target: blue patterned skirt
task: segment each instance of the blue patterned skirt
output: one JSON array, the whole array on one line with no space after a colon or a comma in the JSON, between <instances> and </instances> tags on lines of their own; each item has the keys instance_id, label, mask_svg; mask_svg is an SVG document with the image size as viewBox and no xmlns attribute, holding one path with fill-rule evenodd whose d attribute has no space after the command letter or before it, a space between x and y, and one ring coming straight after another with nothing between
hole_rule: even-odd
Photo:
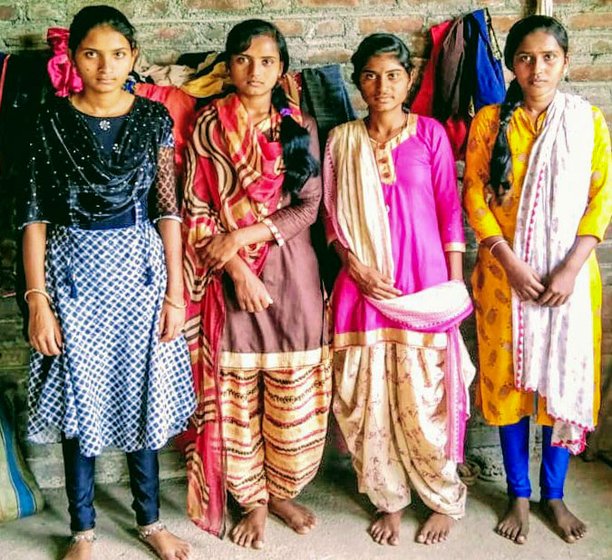
<instances>
[{"instance_id":1,"label":"blue patterned skirt","mask_svg":"<svg viewBox=\"0 0 612 560\"><path fill-rule=\"evenodd\" d=\"M79 438L81 452L86 456L96 456L108 445L129 452L144 449L159 449L172 436L184 430L195 407L195 400L190 362L186 342L182 336L168 343L159 342L159 321L166 285L166 271L161 237L149 221L120 229L88 230L55 226L51 228L47 246L47 288L53 300L63 336L63 353L59 356L47 357L33 350L28 390L29 414L27 433L29 439L40 444L60 441L62 432L67 438Z\"/></svg>"}]
</instances>

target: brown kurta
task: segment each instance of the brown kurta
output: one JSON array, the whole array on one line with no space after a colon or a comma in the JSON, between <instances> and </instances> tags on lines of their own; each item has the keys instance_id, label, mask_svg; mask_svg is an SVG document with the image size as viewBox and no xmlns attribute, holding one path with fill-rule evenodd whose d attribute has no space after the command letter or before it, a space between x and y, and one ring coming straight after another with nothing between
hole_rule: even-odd
<instances>
[{"instance_id":1,"label":"brown kurta","mask_svg":"<svg viewBox=\"0 0 612 560\"><path fill-rule=\"evenodd\" d=\"M260 277L267 289L274 303L264 311L251 313L240 310L235 294L232 280L228 275L224 276L223 284L226 306L226 320L222 343L223 362L227 361L228 353L271 354L298 352L321 349L323 345L324 309L323 295L317 260L311 241L310 227L316 219L322 194L320 176L310 178L294 200L286 192L282 198L278 209L269 219L278 231L277 242L271 245L262 273ZM305 116L305 123L311 135L311 153L320 154L316 126L312 118Z\"/></svg>"}]
</instances>

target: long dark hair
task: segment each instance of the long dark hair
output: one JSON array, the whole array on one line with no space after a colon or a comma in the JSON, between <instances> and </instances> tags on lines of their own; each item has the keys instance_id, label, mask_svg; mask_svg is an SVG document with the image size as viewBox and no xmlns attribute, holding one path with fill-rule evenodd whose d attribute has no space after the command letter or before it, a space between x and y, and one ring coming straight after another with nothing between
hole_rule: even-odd
<instances>
[{"instance_id":1,"label":"long dark hair","mask_svg":"<svg viewBox=\"0 0 612 560\"><path fill-rule=\"evenodd\" d=\"M360 43L357 49L350 59L353 66L353 72L351 78L356 87L360 90L360 76L363 69L366 65L371 57L386 54L391 54L395 56L400 64L406 71L409 77L413 68L410 51L404 42L398 37L392 34L386 33L376 33L368 36ZM409 107L406 99L403 104L403 108L407 111Z\"/></svg>"},{"instance_id":2,"label":"long dark hair","mask_svg":"<svg viewBox=\"0 0 612 560\"><path fill-rule=\"evenodd\" d=\"M115 8L107 5L95 5L82 8L74 17L69 30L69 40L68 45L69 49L73 55L82 41L87 35L91 29L100 26L107 26L111 28L124 36L130 45L132 50L137 48L136 36L136 31L124 14Z\"/></svg>"},{"instance_id":3,"label":"long dark hair","mask_svg":"<svg viewBox=\"0 0 612 560\"><path fill-rule=\"evenodd\" d=\"M310 132L291 117L289 103L285 92L281 86L277 84L272 91L272 105L282 115L280 130L280 141L283 148L283 157L285 169L285 176L283 184L284 189L292 194L297 194L309 177L319 175L319 163L310 152ZM225 54L226 61L229 65L231 56L241 54L249 48L253 38L260 36L268 36L276 42L279 52L283 76L287 72L289 65L289 55L285 38L277 27L271 23L260 19L251 19L239 23L231 29L226 39Z\"/></svg>"},{"instance_id":4,"label":"long dark hair","mask_svg":"<svg viewBox=\"0 0 612 560\"><path fill-rule=\"evenodd\" d=\"M508 88L505 99L500 108L499 129L492 152L490 167L490 184L499 200L511 187L510 181L511 165L511 154L507 136L507 129L515 110L521 105L523 98L523 93L516 79L513 79ZM514 56L523 39L528 35L536 31L543 31L554 37L562 50L567 56L569 46L568 35L562 24L552 17L539 15L533 15L518 21L511 27L506 40L504 51L504 63L509 70L513 70Z\"/></svg>"}]
</instances>

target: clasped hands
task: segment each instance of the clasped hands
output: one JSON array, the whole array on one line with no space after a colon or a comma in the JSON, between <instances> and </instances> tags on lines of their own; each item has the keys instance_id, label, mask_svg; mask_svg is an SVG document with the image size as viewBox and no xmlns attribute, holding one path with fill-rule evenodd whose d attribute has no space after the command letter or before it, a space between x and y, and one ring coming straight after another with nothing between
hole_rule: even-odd
<instances>
[{"instance_id":1,"label":"clasped hands","mask_svg":"<svg viewBox=\"0 0 612 560\"><path fill-rule=\"evenodd\" d=\"M532 301L539 305L549 307L557 307L565 304L574 289L575 281L578 272L564 263L560 264L550 275L547 279L543 279L531 266L517 258L510 264L505 267L506 272L510 285L522 301Z\"/></svg>"}]
</instances>

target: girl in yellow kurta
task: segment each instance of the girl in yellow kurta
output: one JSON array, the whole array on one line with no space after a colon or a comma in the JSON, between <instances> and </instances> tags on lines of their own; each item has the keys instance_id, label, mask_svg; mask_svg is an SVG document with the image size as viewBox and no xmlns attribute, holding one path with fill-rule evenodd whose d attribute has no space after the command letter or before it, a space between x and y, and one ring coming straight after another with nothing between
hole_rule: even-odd
<instances>
[{"instance_id":1,"label":"girl in yellow kurta","mask_svg":"<svg viewBox=\"0 0 612 560\"><path fill-rule=\"evenodd\" d=\"M468 144L464 182L464 206L480 246L472 280L476 309L480 368L479 400L484 417L491 424L499 426L510 497L510 508L496 529L500 534L520 544L527 537L530 488L528 473L528 450L529 416L536 412L538 423L544 425L543 461L541 483L542 504L563 537L570 543L584 535L585 525L570 513L563 502L563 484L567 470L568 449L578 453L583 447L584 439L556 438L564 427L584 433L595 425L599 404L601 321L601 281L594 247L604 236L612 211L612 182L610 173L610 137L601 110L588 106L584 122L576 124L578 133L562 135L564 125L570 127L570 109L557 110L561 99L569 104L586 105L575 97L558 93L557 87L567 68L567 33L556 20L542 16L532 16L516 23L509 33L504 54L506 65L516 74L504 104L483 108L473 121ZM562 361L571 362L576 341L574 336L563 337L543 326L540 335L532 338L517 352L517 343L523 331L517 320L523 310L534 310L538 313L560 313L575 300L574 285L579 274L585 276L585 290L592 316L592 332L586 378L593 385L587 392L589 422L564 422L572 419L559 414L546 395L559 372L549 364L536 373L538 383L521 383L520 370L534 343L536 347L547 336L555 338L542 354L559 345ZM567 144L580 143L585 126L584 138L591 142L585 168L584 205L570 193L568 205L577 206L578 217L574 229L559 216L550 215L555 202L538 196L540 184L548 172L551 190L557 198L562 179L576 168L577 148L568 149ZM549 251L548 240L554 245L555 239L563 234L572 236L572 243L555 266L539 270L517 255ZM533 221L550 220L542 238L544 250L528 245ZM548 163L538 148L546 143L545 134L556 136L548 143L552 146ZM533 206L529 209L524 201L527 187L535 193ZM521 224L521 240L527 239L527 248L517 240L517 223ZM566 393L573 394L585 389L568 384ZM566 166L554 165L562 156L567 156ZM562 123L556 132L551 132L552 122ZM532 360L542 367L543 358L536 356ZM552 356L550 364L559 363L559 357Z\"/></svg>"}]
</instances>

